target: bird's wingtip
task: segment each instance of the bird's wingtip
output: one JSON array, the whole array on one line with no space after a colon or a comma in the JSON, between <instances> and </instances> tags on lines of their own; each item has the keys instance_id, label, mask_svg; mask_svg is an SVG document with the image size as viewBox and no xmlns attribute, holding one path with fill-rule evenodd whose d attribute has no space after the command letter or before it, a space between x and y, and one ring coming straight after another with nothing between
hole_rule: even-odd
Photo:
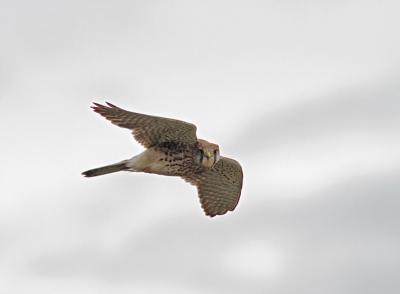
<instances>
[{"instance_id":1,"label":"bird's wingtip","mask_svg":"<svg viewBox=\"0 0 400 294\"><path fill-rule=\"evenodd\" d=\"M107 105L112 108L116 108L118 109L120 108L116 106L111 103L107 102L106 103Z\"/></svg>"}]
</instances>

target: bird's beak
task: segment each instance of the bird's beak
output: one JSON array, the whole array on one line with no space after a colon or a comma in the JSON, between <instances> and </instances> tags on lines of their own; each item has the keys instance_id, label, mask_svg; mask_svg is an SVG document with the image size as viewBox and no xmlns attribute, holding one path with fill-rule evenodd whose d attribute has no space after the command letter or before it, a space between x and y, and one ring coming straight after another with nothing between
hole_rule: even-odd
<instances>
[{"instance_id":1,"label":"bird's beak","mask_svg":"<svg viewBox=\"0 0 400 294\"><path fill-rule=\"evenodd\" d=\"M209 158L213 156L213 152L211 151L206 151L205 153L204 151L204 155L208 158L206 159L211 159Z\"/></svg>"}]
</instances>

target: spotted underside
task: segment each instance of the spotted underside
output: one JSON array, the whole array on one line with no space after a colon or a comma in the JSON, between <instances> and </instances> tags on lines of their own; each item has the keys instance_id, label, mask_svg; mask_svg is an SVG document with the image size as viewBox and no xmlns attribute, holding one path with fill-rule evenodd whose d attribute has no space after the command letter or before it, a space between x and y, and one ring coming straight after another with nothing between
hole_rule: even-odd
<instances>
[{"instance_id":1,"label":"spotted underside","mask_svg":"<svg viewBox=\"0 0 400 294\"><path fill-rule=\"evenodd\" d=\"M200 156L198 148L198 143L192 144L172 143L168 142L159 144L151 148L162 154L158 160L169 170L169 175L176 176L188 175L193 173L202 171L202 167L200 161Z\"/></svg>"}]
</instances>

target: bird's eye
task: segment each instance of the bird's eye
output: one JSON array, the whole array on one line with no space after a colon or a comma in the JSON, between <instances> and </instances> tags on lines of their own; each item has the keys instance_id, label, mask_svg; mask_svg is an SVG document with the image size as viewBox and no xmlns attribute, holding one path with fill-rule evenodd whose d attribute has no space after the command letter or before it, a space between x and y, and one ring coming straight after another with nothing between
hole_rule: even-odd
<instances>
[{"instance_id":1,"label":"bird's eye","mask_svg":"<svg viewBox=\"0 0 400 294\"><path fill-rule=\"evenodd\" d=\"M215 151L214 149L214 154L216 154L220 151L217 149Z\"/></svg>"}]
</instances>

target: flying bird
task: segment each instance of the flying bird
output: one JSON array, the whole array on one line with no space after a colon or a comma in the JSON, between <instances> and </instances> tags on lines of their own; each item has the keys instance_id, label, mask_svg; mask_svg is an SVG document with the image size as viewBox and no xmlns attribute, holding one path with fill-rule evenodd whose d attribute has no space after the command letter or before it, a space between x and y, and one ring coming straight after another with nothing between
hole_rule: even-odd
<instances>
[{"instance_id":1,"label":"flying bird","mask_svg":"<svg viewBox=\"0 0 400 294\"><path fill-rule=\"evenodd\" d=\"M219 146L196 137L196 125L178 120L126 111L106 101L107 106L95 103L92 109L119 127L130 129L135 139L146 148L143 152L129 159L113 164L89 170L82 173L85 177L93 177L120 171L141 172L169 176L179 176L187 182L197 187L198 194L201 205L206 215L211 217L224 214L228 211L233 211L237 205L241 194L243 178L243 174L241 166L237 161L220 155Z\"/></svg>"}]
</instances>

